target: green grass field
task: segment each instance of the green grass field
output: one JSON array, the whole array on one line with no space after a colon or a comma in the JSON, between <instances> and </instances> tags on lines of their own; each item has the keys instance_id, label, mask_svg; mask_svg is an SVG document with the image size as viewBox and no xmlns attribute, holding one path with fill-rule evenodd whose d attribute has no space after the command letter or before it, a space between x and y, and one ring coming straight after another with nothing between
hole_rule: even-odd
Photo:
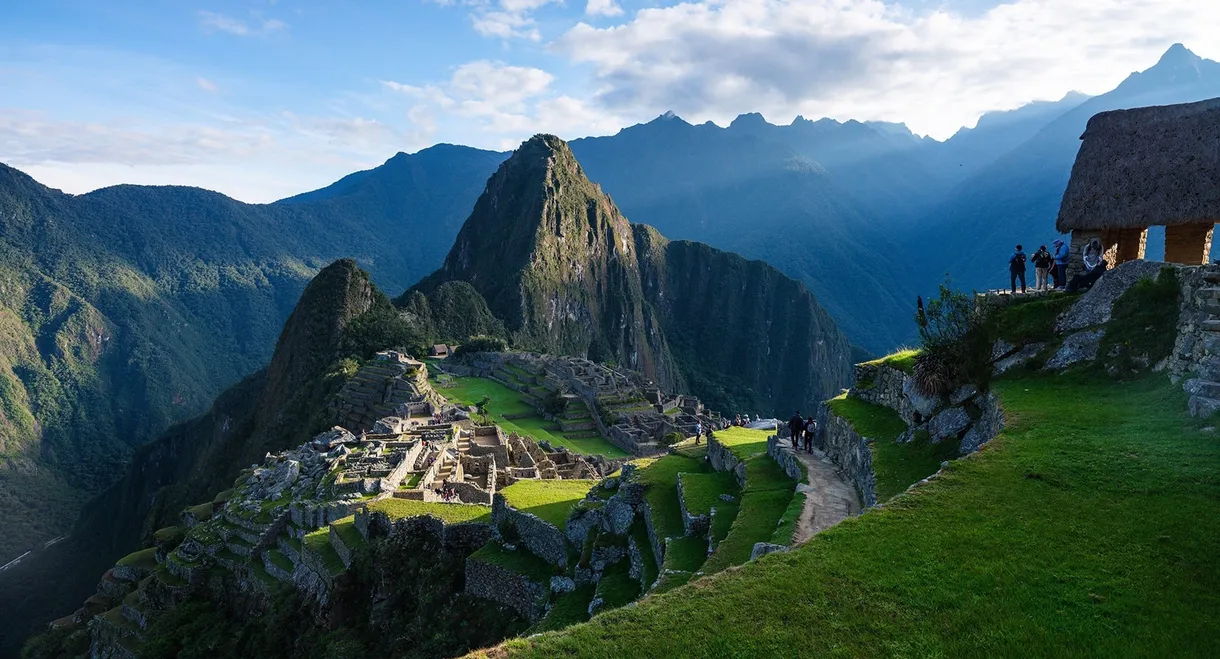
<instances>
[{"instance_id":1,"label":"green grass field","mask_svg":"<svg viewBox=\"0 0 1220 659\"><path fill-rule=\"evenodd\" d=\"M491 507L483 505L427 502L393 498L388 498L370 503L368 507L371 512L382 512L393 521L416 516L431 515L440 519L448 524L471 522L491 523Z\"/></svg>"},{"instance_id":2,"label":"green grass field","mask_svg":"<svg viewBox=\"0 0 1220 659\"><path fill-rule=\"evenodd\" d=\"M766 442L769 435L774 434L774 431L762 430L752 430L740 427L729 427L731 428L714 431L714 438L725 446L737 456L743 459L759 453L765 453L767 449Z\"/></svg>"},{"instance_id":3,"label":"green grass field","mask_svg":"<svg viewBox=\"0 0 1220 659\"><path fill-rule=\"evenodd\" d=\"M521 480L498 491L504 496L507 504L515 509L533 514L562 530L566 528L566 521L571 510L598 482L594 480Z\"/></svg>"},{"instance_id":4,"label":"green grass field","mask_svg":"<svg viewBox=\"0 0 1220 659\"><path fill-rule=\"evenodd\" d=\"M822 533L790 553L772 555L561 631L505 644L511 657L790 657L794 656L1003 657L1212 657L1220 655L1220 537L1212 521L1220 518L1220 433L1186 414L1184 392L1161 375L1124 383L1072 375L1038 375L994 382L1008 418L1006 429L976 455L954 462L939 479Z\"/></svg>"},{"instance_id":5,"label":"green grass field","mask_svg":"<svg viewBox=\"0 0 1220 659\"><path fill-rule=\"evenodd\" d=\"M652 512L652 519L655 531L659 538L674 537L685 535L677 493L676 481L678 472L699 473L709 472L710 468L701 456L707 452L704 446L696 455L669 454L648 464L638 471L638 480L646 485L645 497Z\"/></svg>"},{"instance_id":6,"label":"green grass field","mask_svg":"<svg viewBox=\"0 0 1220 659\"><path fill-rule=\"evenodd\" d=\"M537 583L548 584L551 577L557 575L556 568L523 547L519 547L513 551L509 551L494 539L469 556L469 560L475 560L501 567L521 575Z\"/></svg>"},{"instance_id":7,"label":"green grass field","mask_svg":"<svg viewBox=\"0 0 1220 659\"><path fill-rule=\"evenodd\" d=\"M475 405L485 397L491 398L487 408L495 423L505 431L531 437L536 441L547 441L556 446L562 446L574 452L588 455L597 454L612 457L624 457L629 454L601 437L570 439L558 431L548 430L544 427L552 424L536 414L535 409L525 402L521 393L490 379L473 377L452 378L452 386L441 386L433 382L438 393L456 403L463 405ZM504 415L514 415L531 413L531 417L509 420L504 419Z\"/></svg>"},{"instance_id":8,"label":"green grass field","mask_svg":"<svg viewBox=\"0 0 1220 659\"><path fill-rule=\"evenodd\" d=\"M917 349L904 349L890 355L871 361L862 363L861 365L870 366L888 366L907 373L913 373L915 361L921 351Z\"/></svg>"},{"instance_id":9,"label":"green grass field","mask_svg":"<svg viewBox=\"0 0 1220 659\"><path fill-rule=\"evenodd\" d=\"M708 515L713 507L718 507L726 502L720 499L720 494L729 494L736 497L739 493L736 480L732 474L727 472L715 472L711 473L688 473L682 475L683 496L686 509L691 515Z\"/></svg>"}]
</instances>

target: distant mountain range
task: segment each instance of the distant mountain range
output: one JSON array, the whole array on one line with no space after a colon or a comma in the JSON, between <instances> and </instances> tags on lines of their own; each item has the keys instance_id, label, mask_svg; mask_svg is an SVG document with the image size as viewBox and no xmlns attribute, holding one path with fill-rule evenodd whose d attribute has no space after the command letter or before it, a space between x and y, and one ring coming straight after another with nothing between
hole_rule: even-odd
<instances>
[{"instance_id":1,"label":"distant mountain range","mask_svg":"<svg viewBox=\"0 0 1220 659\"><path fill-rule=\"evenodd\" d=\"M249 205L198 188L124 185L75 196L47 188L15 169L0 166L0 505L7 509L0 535L0 563L67 530L82 503L113 481L134 451L166 428L203 412L217 394L267 362L281 327L311 276L337 258L352 257L380 289L397 295L441 267L467 217L507 154L439 144L275 204ZM876 354L913 339L912 304L948 271L959 288L1004 285L1005 258L1015 241L1034 245L1054 238L1053 221L1087 117L1107 109L1193 101L1220 96L1220 66L1176 44L1149 70L1133 74L1112 92L1091 98L1078 94L984 117L944 142L914 136L903 124L798 119L786 126L774 126L755 113L740 116L727 127L690 124L670 113L612 136L573 140L569 146L585 172L632 222L650 225L677 244L690 239L761 261L802 282L852 343ZM712 313L730 292L689 293L700 304L689 314ZM1155 258L1161 246L1155 233L1148 249Z\"/></svg>"}]
</instances>

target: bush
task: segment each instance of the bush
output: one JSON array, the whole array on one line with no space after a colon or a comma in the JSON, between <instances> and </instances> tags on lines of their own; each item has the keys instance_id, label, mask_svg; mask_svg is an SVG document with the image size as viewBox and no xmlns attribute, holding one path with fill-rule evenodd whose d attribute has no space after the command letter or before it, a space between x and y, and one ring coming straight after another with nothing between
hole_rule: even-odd
<instances>
[{"instance_id":1,"label":"bush","mask_svg":"<svg viewBox=\"0 0 1220 659\"><path fill-rule=\"evenodd\" d=\"M986 389L991 373L990 357L992 341L991 325L988 321L988 308L975 302L975 296L953 290L946 281L939 286L939 296L929 301L925 308L921 301L916 316L923 350L916 356L913 374L915 385L925 396L945 395L965 383L973 383L981 389Z\"/></svg>"},{"instance_id":2,"label":"bush","mask_svg":"<svg viewBox=\"0 0 1220 659\"><path fill-rule=\"evenodd\" d=\"M506 341L501 338L492 336L481 335L471 337L454 350L454 356L459 356L482 352L505 352L508 348Z\"/></svg>"}]
</instances>

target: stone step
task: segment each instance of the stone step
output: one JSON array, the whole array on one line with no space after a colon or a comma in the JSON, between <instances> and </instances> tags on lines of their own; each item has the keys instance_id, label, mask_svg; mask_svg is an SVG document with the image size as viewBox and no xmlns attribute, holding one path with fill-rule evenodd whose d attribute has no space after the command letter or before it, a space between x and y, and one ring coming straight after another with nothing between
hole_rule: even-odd
<instances>
[{"instance_id":1,"label":"stone step","mask_svg":"<svg viewBox=\"0 0 1220 659\"><path fill-rule=\"evenodd\" d=\"M1220 284L1220 271L1209 270L1204 272L1203 277L1204 280L1210 283L1216 283Z\"/></svg>"},{"instance_id":2,"label":"stone step","mask_svg":"<svg viewBox=\"0 0 1220 659\"><path fill-rule=\"evenodd\" d=\"M1211 286L1198 289L1198 294L1204 298L1215 299L1220 299L1220 286Z\"/></svg>"},{"instance_id":3,"label":"stone step","mask_svg":"<svg viewBox=\"0 0 1220 659\"><path fill-rule=\"evenodd\" d=\"M1201 326L1204 331L1215 332L1220 332L1220 320L1206 320L1201 323Z\"/></svg>"}]
</instances>

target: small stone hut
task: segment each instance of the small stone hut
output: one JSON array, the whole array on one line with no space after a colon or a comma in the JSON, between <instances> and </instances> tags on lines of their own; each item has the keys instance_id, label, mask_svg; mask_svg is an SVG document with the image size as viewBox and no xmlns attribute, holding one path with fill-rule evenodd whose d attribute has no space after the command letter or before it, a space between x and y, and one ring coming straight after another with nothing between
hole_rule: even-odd
<instances>
[{"instance_id":1,"label":"small stone hut","mask_svg":"<svg viewBox=\"0 0 1220 659\"><path fill-rule=\"evenodd\" d=\"M1059 232L1072 232L1069 276L1082 271L1083 248L1094 238L1099 238L1110 267L1129 260L1144 258L1147 228L1158 225L1166 226L1165 262L1202 265L1208 261L1215 222L1220 221L1220 98L1200 102L1104 112L1093 116L1088 123L1056 221Z\"/></svg>"}]
</instances>

